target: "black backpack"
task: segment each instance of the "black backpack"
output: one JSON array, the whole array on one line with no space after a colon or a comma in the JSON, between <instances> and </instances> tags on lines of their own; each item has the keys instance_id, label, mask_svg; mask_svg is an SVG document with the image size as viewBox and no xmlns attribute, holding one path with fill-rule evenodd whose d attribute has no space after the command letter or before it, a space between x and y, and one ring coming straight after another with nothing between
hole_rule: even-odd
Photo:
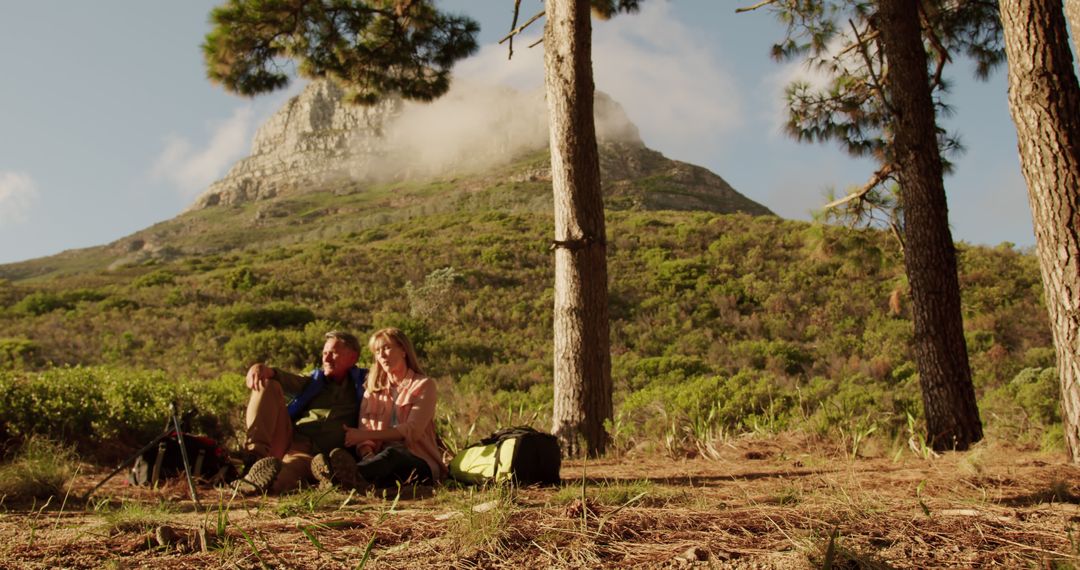
<instances>
[{"instance_id":1,"label":"black backpack","mask_svg":"<svg viewBox=\"0 0 1080 570\"><path fill-rule=\"evenodd\" d=\"M153 446L137 457L128 476L128 482L133 485L149 485L175 477L184 476L184 464L176 432L172 431L161 438L157 446ZM229 460L227 450L219 446L215 439L184 433L183 439L193 479L229 481L236 477L235 467ZM155 469L158 473L155 482Z\"/></svg>"},{"instance_id":2,"label":"black backpack","mask_svg":"<svg viewBox=\"0 0 1080 570\"><path fill-rule=\"evenodd\" d=\"M456 480L468 483L500 482L511 480L521 485L540 484L556 484L560 483L561 451L557 437L526 426L518 426L500 430L457 453L450 463L450 475Z\"/></svg>"}]
</instances>

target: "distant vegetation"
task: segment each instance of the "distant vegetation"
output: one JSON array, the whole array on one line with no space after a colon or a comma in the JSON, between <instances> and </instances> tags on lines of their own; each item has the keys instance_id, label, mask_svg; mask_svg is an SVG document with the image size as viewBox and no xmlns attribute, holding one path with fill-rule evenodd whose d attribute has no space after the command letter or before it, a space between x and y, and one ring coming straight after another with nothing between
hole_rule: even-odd
<instances>
[{"instance_id":1,"label":"distant vegetation","mask_svg":"<svg viewBox=\"0 0 1080 570\"><path fill-rule=\"evenodd\" d=\"M166 402L175 397L200 410L199 428L225 436L235 432L244 395L240 374L258 359L291 369L311 368L324 331L341 327L364 335L383 325L400 325L415 339L429 370L445 386L439 421L452 440L504 423L533 421L542 426L550 414L552 274L550 217L538 212L462 209L388 221L364 230L301 243L178 258L33 281L0 282L0 428L13 442L41 432L80 441L84 450L102 452L101 440L133 444L160 431ZM800 429L854 444L866 435L906 440L921 414L902 264L895 242L886 234L757 217L693 212L623 212L609 212L613 375L616 385L616 420L610 428L618 450L646 444L673 454L697 453L703 441L742 431ZM1035 258L1006 244L996 248L960 246L965 326L983 418L991 432L1054 446L1060 437L1054 359ZM901 300L898 314L888 301L895 291Z\"/></svg>"}]
</instances>

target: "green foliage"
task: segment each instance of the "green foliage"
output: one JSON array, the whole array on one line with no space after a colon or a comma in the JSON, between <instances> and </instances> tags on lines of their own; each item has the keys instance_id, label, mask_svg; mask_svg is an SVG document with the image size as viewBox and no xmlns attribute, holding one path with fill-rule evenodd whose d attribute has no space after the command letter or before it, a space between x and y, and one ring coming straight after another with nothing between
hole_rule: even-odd
<instances>
[{"instance_id":1,"label":"green foliage","mask_svg":"<svg viewBox=\"0 0 1080 570\"><path fill-rule=\"evenodd\" d=\"M173 272L163 269L159 269L143 275L134 280L132 284L137 288L152 287L166 285L171 285L175 283L176 278Z\"/></svg>"},{"instance_id":2,"label":"green foliage","mask_svg":"<svg viewBox=\"0 0 1080 570\"><path fill-rule=\"evenodd\" d=\"M36 363L38 354L40 350L40 345L29 339L16 337L17 338L0 338L0 367L12 368Z\"/></svg>"},{"instance_id":3,"label":"green foliage","mask_svg":"<svg viewBox=\"0 0 1080 570\"><path fill-rule=\"evenodd\" d=\"M244 95L255 95L284 87L290 79L280 62L284 59L296 60L299 73L309 78L328 77L348 88L348 98L358 103L371 104L393 94L421 100L431 100L447 92L452 63L475 52L478 24L467 17L445 15L429 0L399 3L352 0L336 0L268 2L257 0L230 0L212 11L210 17L213 28L207 35L202 47L209 77L231 91Z\"/></svg>"},{"instance_id":4,"label":"green foliage","mask_svg":"<svg viewBox=\"0 0 1080 570\"><path fill-rule=\"evenodd\" d=\"M205 432L233 433L245 400L240 375L257 360L300 373L311 369L328 329L346 329L364 339L377 328L394 325L406 331L421 353L426 372L440 380L440 416L460 434L481 434L519 421L545 428L552 408L552 259L544 240L553 233L550 215L521 210L496 211L459 206L423 217L423 232L415 233L417 219L401 218L378 225L378 239L326 235L305 242L303 234L289 234L289 242L164 261L155 270L179 275L173 285L138 287L129 273L106 271L11 283L19 299L40 293L54 299L79 291L109 292L104 302L76 302L64 311L0 312L0 351L21 360L0 371L0 423L16 439L38 432L79 438L100 431L137 443L158 433L163 419L157 408L175 397L198 403ZM675 450L695 450L697 441L747 431L792 428L850 437L876 426L873 437L905 438L906 414L922 420L909 310L889 313L889 294L906 286L900 252L884 232L811 225L772 218L690 212L609 212L612 366L620 448L672 439ZM1013 382L1024 368L1053 368L1054 356L1035 256L1006 247L959 247L966 332L984 423L1013 437L1055 437L1038 404L1044 383ZM496 246L509 254L494 266L479 259L483 251ZM233 287L228 275L257 275L252 288ZM309 202L349 201L354 195L324 196L313 193ZM112 298L134 301L121 314L108 306ZM439 308L411 314L424 303ZM116 426L136 425L131 436ZM130 414L119 402L131 399ZM159 397L149 385L165 387ZM406 256L408 263L385 263Z\"/></svg>"},{"instance_id":5,"label":"green foliage","mask_svg":"<svg viewBox=\"0 0 1080 570\"><path fill-rule=\"evenodd\" d=\"M1062 419L1060 413L1060 383L1056 368L1028 368L1023 370L1009 382L1008 388L1013 392L1015 401L1025 412L1028 416L1046 426L1060 423Z\"/></svg>"},{"instance_id":6,"label":"green foliage","mask_svg":"<svg viewBox=\"0 0 1080 570\"><path fill-rule=\"evenodd\" d=\"M775 384L776 379L768 374L750 371L744 371L730 377L714 376L700 376L678 384L656 383L627 396L619 411L620 420L634 427L628 432L646 438L651 434L663 433L673 421L676 425L691 427L719 427L736 430L749 429L755 426L768 425L775 428L783 427L775 419L789 414L796 404L791 393L781 393Z\"/></svg>"},{"instance_id":7,"label":"green foliage","mask_svg":"<svg viewBox=\"0 0 1080 570\"><path fill-rule=\"evenodd\" d=\"M262 306L254 306L247 304L239 304L221 309L217 313L217 325L220 329L229 331L239 329L245 329L253 331L271 328L292 328L301 327L316 320L314 313L308 308L285 302L275 302Z\"/></svg>"},{"instance_id":8,"label":"green foliage","mask_svg":"<svg viewBox=\"0 0 1080 570\"><path fill-rule=\"evenodd\" d=\"M248 267L240 267L228 273L226 277L226 283L229 288L235 291L246 291L252 289L258 283L258 279L254 272Z\"/></svg>"},{"instance_id":9,"label":"green foliage","mask_svg":"<svg viewBox=\"0 0 1080 570\"><path fill-rule=\"evenodd\" d=\"M118 451L125 445L136 446L160 433L169 412L169 402L178 402L181 410L194 410L192 429L219 437L232 435L238 426L231 423L247 394L239 375L224 376L212 381L193 382L171 378L161 371L152 372L104 367L84 368L53 368L40 374L0 372L0 432L25 441L41 436L74 443L81 452L93 455ZM111 443L108 449L100 448L105 441Z\"/></svg>"},{"instance_id":10,"label":"green foliage","mask_svg":"<svg viewBox=\"0 0 1080 570\"><path fill-rule=\"evenodd\" d=\"M20 313L36 316L59 310L68 310L72 309L81 302L95 302L107 298L105 294L98 291L83 289L77 289L72 291L58 292L38 291L28 295L14 305L14 310Z\"/></svg>"},{"instance_id":11,"label":"green foliage","mask_svg":"<svg viewBox=\"0 0 1080 570\"><path fill-rule=\"evenodd\" d=\"M256 362L266 362L286 369L303 370L319 362L319 351L322 346L324 333L334 328L324 321L316 321L307 325L301 330L278 330L242 331L231 337L224 346L224 353L230 360L233 369L241 370Z\"/></svg>"}]
</instances>

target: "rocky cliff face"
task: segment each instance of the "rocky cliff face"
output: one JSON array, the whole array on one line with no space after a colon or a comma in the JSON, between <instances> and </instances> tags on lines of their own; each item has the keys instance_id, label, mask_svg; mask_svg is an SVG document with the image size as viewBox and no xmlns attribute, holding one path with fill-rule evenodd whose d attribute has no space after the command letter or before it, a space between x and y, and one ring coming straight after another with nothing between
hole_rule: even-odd
<instances>
[{"instance_id":1,"label":"rocky cliff face","mask_svg":"<svg viewBox=\"0 0 1080 570\"><path fill-rule=\"evenodd\" d=\"M329 81L314 81L298 96L292 98L263 125L257 131L252 144L252 154L238 162L224 178L214 183L196 200L191 209L266 199L307 186L318 186L329 178L343 175L378 154L381 147L380 134L385 123L401 111L401 101L389 100L371 107L342 105L342 90Z\"/></svg>"},{"instance_id":2,"label":"rocky cliff face","mask_svg":"<svg viewBox=\"0 0 1080 570\"><path fill-rule=\"evenodd\" d=\"M329 81L313 81L261 126L254 137L251 155L237 163L223 178L210 186L189 209L196 209L271 198L288 193L318 189L335 180L386 180L435 175L450 170L473 171L508 161L520 153L543 148L547 143L546 112L542 92L523 93L503 88L458 87L434 103L420 104L391 99L369 108L342 103L342 90ZM596 100L598 138L643 147L638 132L617 103L600 93Z\"/></svg>"}]
</instances>

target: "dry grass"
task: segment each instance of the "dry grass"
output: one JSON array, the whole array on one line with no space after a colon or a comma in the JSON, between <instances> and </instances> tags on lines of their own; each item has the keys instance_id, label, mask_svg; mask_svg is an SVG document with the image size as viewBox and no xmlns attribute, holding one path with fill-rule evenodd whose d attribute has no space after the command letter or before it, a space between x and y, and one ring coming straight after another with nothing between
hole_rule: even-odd
<instances>
[{"instance_id":1,"label":"dry grass","mask_svg":"<svg viewBox=\"0 0 1080 570\"><path fill-rule=\"evenodd\" d=\"M992 443L968 453L950 453L932 460L887 452L857 459L792 435L765 439L735 438L717 448L713 459L621 458L587 462L583 490L581 461L564 464L562 488L502 490L441 488L397 501L371 496L304 495L277 499L247 499L228 505L207 489L202 492L205 512L196 512L182 484L153 491L109 483L103 493L152 505L164 500L176 510L169 516L181 539L169 548L157 547L145 527L120 525L102 533L102 513L91 511L8 511L0 516L0 529L9 539L0 545L0 566L7 568L336 568L358 568L370 542L366 568L781 568L1080 567L1080 468L1063 463L1064 458ZM215 536L219 508L228 516L212 549L202 553L194 533L205 524ZM97 480L84 476L76 484L86 490Z\"/></svg>"}]
</instances>

